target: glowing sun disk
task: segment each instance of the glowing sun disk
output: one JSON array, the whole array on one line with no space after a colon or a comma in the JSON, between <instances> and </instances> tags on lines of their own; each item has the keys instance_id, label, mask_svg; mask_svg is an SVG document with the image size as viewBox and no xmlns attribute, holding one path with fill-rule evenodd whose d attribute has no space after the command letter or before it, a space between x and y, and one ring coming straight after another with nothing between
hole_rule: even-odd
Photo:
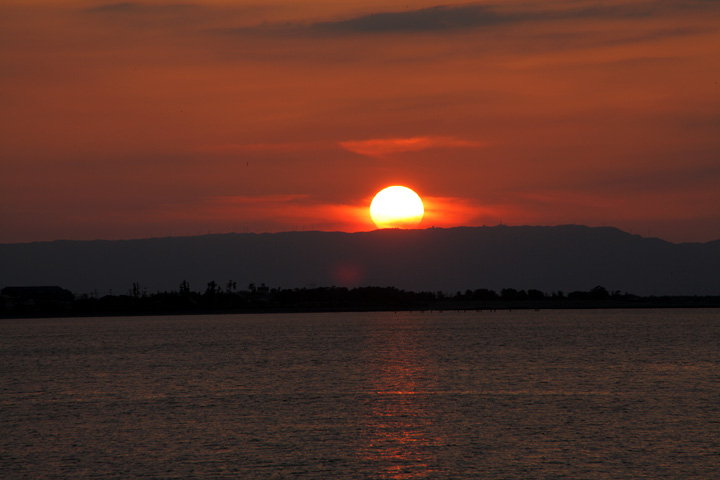
<instances>
[{"instance_id":1,"label":"glowing sun disk","mask_svg":"<svg viewBox=\"0 0 720 480\"><path fill-rule=\"evenodd\" d=\"M412 190L403 186L392 186L384 189L377 193L370 205L370 214L373 221L378 228L409 228L416 227L422 219L424 213L424 209L422 201L418 195Z\"/></svg>"}]
</instances>

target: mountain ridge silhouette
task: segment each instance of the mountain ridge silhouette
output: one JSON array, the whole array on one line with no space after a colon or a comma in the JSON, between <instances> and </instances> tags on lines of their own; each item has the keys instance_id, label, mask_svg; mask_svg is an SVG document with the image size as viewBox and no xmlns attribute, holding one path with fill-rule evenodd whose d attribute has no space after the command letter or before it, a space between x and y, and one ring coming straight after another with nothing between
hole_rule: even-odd
<instances>
[{"instance_id":1,"label":"mountain ridge silhouette","mask_svg":"<svg viewBox=\"0 0 720 480\"><path fill-rule=\"evenodd\" d=\"M455 292L483 288L499 291L503 288L536 289L546 292L586 290L600 284L609 290L644 295L720 295L720 240L703 243L674 243L627 233L613 227L590 227L579 225L545 226L502 226L464 227L405 230L390 229L356 233L315 231L271 233L236 233L126 240L57 241L8 244L0 244L0 287L26 285L58 285L76 293L125 294L135 282L148 292L177 290L181 281L187 280L194 291L203 291L209 281L216 281L221 286L232 279L242 289L250 283L286 288L321 286L391 286L406 290Z\"/></svg>"}]
</instances>

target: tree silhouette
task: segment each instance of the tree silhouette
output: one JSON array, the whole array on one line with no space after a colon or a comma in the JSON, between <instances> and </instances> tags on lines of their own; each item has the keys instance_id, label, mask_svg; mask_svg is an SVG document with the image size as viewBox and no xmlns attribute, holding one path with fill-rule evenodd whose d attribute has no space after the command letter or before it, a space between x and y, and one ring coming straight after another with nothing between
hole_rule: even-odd
<instances>
[{"instance_id":1,"label":"tree silhouette","mask_svg":"<svg viewBox=\"0 0 720 480\"><path fill-rule=\"evenodd\" d=\"M207 290L206 288L205 295L207 296L214 297L218 291L218 286L216 282L214 281L210 281L207 285Z\"/></svg>"}]
</instances>

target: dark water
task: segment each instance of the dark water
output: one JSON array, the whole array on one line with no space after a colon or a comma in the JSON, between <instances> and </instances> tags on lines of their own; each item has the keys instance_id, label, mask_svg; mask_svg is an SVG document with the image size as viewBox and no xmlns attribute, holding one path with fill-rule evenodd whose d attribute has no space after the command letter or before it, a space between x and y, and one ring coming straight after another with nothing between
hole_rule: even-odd
<instances>
[{"instance_id":1,"label":"dark water","mask_svg":"<svg viewBox=\"0 0 720 480\"><path fill-rule=\"evenodd\" d=\"M97 478L246 478L651 479L717 479L720 459L720 310L650 310L646 311L564 311L472 313L397 313L16 320L0 320L0 478Z\"/></svg>"}]
</instances>

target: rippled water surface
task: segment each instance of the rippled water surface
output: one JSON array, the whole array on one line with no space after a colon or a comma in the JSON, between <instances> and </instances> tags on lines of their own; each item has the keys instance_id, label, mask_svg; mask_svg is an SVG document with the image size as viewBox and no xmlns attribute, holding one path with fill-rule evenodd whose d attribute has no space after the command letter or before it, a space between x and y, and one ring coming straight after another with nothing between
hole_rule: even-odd
<instances>
[{"instance_id":1,"label":"rippled water surface","mask_svg":"<svg viewBox=\"0 0 720 480\"><path fill-rule=\"evenodd\" d=\"M523 479L717 479L720 447L720 310L604 311L600 310L431 313L377 313L0 320L0 477L4 479L194 478Z\"/></svg>"}]
</instances>

